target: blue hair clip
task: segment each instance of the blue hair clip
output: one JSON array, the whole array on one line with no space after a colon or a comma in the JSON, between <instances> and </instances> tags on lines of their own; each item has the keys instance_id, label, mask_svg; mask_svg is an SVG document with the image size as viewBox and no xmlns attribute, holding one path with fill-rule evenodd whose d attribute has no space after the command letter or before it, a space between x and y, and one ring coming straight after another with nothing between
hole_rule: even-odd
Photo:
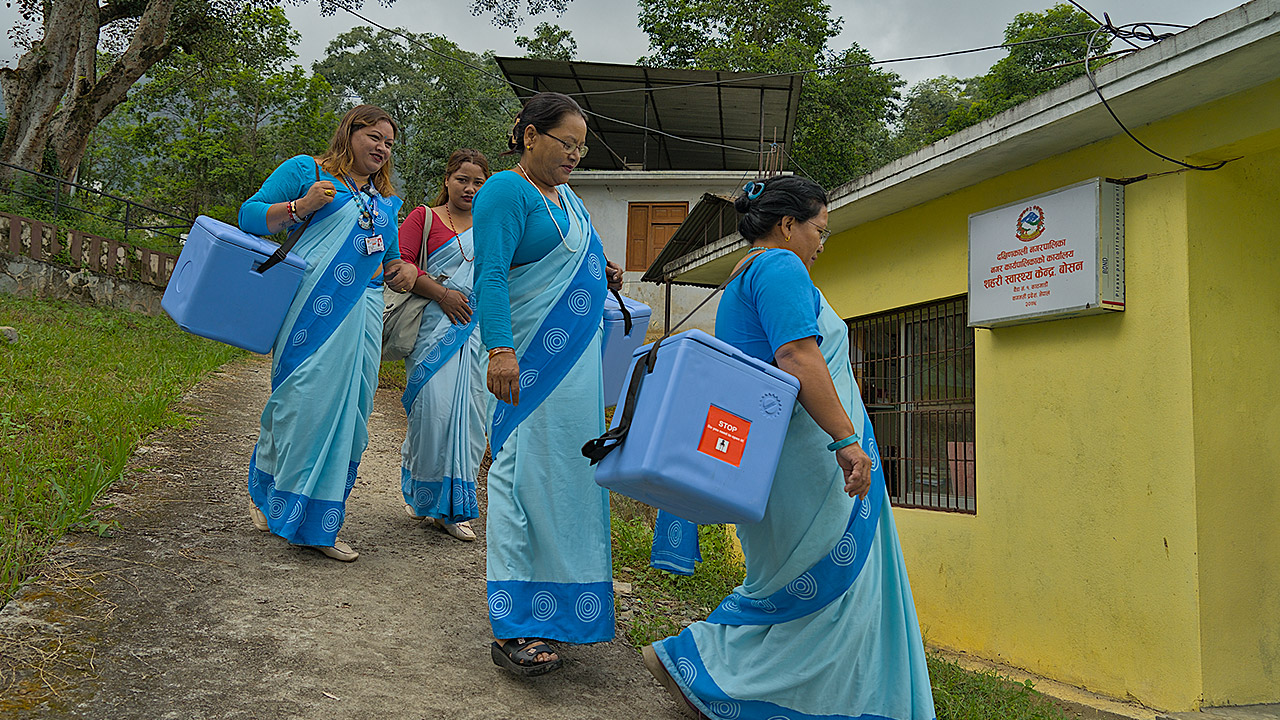
<instances>
[{"instance_id":1,"label":"blue hair clip","mask_svg":"<svg viewBox=\"0 0 1280 720\"><path fill-rule=\"evenodd\" d=\"M763 192L765 188L764 183L756 181L745 184L743 189L748 199L753 200L759 197Z\"/></svg>"}]
</instances>

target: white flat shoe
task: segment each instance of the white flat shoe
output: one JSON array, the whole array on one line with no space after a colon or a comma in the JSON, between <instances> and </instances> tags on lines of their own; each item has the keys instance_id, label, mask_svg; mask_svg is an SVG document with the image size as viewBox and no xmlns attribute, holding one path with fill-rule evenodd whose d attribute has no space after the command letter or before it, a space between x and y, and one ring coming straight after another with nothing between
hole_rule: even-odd
<instances>
[{"instance_id":1,"label":"white flat shoe","mask_svg":"<svg viewBox=\"0 0 1280 720\"><path fill-rule=\"evenodd\" d=\"M464 542L472 542L476 540L477 536L467 520L459 523L448 523L438 519L432 519L435 525L457 539Z\"/></svg>"},{"instance_id":2,"label":"white flat shoe","mask_svg":"<svg viewBox=\"0 0 1280 720\"><path fill-rule=\"evenodd\" d=\"M257 530L265 532L269 531L268 519L265 515L255 504L251 504L250 511L252 524Z\"/></svg>"},{"instance_id":3,"label":"white flat shoe","mask_svg":"<svg viewBox=\"0 0 1280 720\"><path fill-rule=\"evenodd\" d=\"M351 562L355 560L359 557L359 553L355 551L346 543L340 540L335 540L334 545L330 547L320 546L311 546L325 555L330 558L344 562Z\"/></svg>"}]
</instances>

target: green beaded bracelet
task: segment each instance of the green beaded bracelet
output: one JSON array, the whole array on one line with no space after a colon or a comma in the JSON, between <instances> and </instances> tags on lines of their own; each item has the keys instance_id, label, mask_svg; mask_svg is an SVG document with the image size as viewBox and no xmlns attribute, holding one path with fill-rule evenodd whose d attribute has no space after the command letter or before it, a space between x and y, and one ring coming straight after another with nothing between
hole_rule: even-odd
<instances>
[{"instance_id":1,"label":"green beaded bracelet","mask_svg":"<svg viewBox=\"0 0 1280 720\"><path fill-rule=\"evenodd\" d=\"M826 446L829 451L835 451L852 444L858 443L861 440L856 432L854 434L844 439L833 441Z\"/></svg>"}]
</instances>

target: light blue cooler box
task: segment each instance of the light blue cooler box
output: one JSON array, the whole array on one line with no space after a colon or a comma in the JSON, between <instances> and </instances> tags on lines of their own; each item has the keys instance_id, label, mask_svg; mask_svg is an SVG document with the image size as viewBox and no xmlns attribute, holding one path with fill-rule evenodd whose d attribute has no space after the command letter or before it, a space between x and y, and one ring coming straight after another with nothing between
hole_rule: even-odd
<instances>
[{"instance_id":1,"label":"light blue cooler box","mask_svg":"<svg viewBox=\"0 0 1280 720\"><path fill-rule=\"evenodd\" d=\"M206 216L199 216L189 234L163 296L161 306L181 328L193 334L264 354L270 351L301 282L307 263L302 257L289 252L284 260L260 274L256 270L278 247L275 243L244 232L238 228Z\"/></svg>"},{"instance_id":2,"label":"light blue cooler box","mask_svg":"<svg viewBox=\"0 0 1280 720\"><path fill-rule=\"evenodd\" d=\"M598 463L595 480L602 486L700 524L753 523L762 519L800 384L793 376L750 356L696 328L674 336L660 346L653 371L644 379L626 439ZM612 421L616 426L623 413L625 398L619 402ZM651 345L636 350L635 358L642 358Z\"/></svg>"},{"instance_id":3,"label":"light blue cooler box","mask_svg":"<svg viewBox=\"0 0 1280 720\"><path fill-rule=\"evenodd\" d=\"M606 295L604 309L604 334L602 346L603 383L606 406L611 405L613 399L617 398L626 380L634 351L644 341L651 315L651 307L623 295L622 299L632 319L632 328L630 334L626 333L624 317L618 302L611 293Z\"/></svg>"}]
</instances>

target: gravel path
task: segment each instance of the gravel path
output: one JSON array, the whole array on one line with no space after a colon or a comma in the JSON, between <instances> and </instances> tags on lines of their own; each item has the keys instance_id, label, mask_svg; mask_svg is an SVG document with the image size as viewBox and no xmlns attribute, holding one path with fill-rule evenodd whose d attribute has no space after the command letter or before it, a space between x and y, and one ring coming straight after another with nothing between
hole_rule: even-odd
<instances>
[{"instance_id":1,"label":"gravel path","mask_svg":"<svg viewBox=\"0 0 1280 720\"><path fill-rule=\"evenodd\" d=\"M566 668L543 678L517 679L490 663L484 579L484 518L474 523L481 540L465 545L438 531L419 527L403 514L399 490L399 446L406 428L397 392L379 390L370 424L371 442L349 503L344 537L362 556L346 565L252 529L244 478L268 389L269 361L254 358L233 362L198 385L182 401L180 410L197 418L188 428L161 432L143 441L125 477L106 498L120 527L110 539L85 533L70 535L55 548L41 579L29 584L0 614L0 716L16 718L217 718L426 719L499 718L638 719L680 717L672 703L644 669L638 653L621 641L565 648Z\"/></svg>"}]
</instances>

